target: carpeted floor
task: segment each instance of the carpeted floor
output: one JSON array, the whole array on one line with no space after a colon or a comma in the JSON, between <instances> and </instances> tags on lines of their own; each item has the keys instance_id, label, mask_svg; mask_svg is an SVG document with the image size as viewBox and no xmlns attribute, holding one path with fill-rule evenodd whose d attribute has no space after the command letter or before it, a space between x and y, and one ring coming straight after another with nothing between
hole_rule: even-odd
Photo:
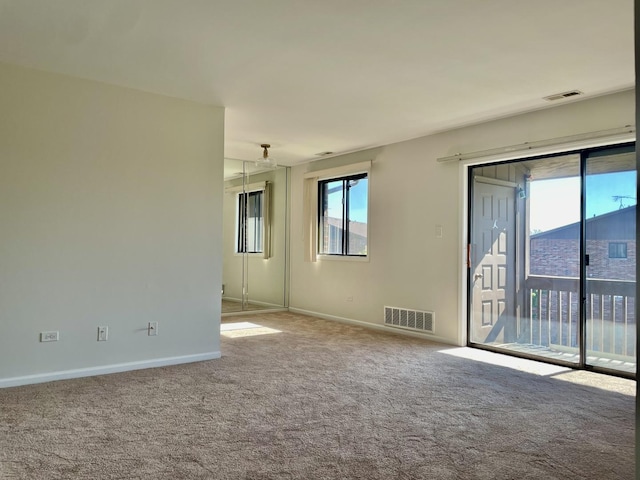
<instances>
[{"instance_id":1,"label":"carpeted floor","mask_svg":"<svg viewBox=\"0 0 640 480\"><path fill-rule=\"evenodd\" d=\"M0 479L421 479L634 479L634 381L583 372L568 372L558 368L477 351L429 343L419 339L387 334L284 312L224 319L223 358L214 361L0 390ZM513 369L522 364L526 371Z\"/></svg>"}]
</instances>

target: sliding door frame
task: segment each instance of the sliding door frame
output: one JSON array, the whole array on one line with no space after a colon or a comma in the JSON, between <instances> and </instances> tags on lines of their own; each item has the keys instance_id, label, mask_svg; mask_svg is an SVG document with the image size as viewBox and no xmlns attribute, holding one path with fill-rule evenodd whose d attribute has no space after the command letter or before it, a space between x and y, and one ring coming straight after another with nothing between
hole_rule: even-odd
<instances>
[{"instance_id":1,"label":"sliding door frame","mask_svg":"<svg viewBox=\"0 0 640 480\"><path fill-rule=\"evenodd\" d=\"M638 375L587 364L586 303L587 299L586 230L586 218L587 194L586 189L587 167L587 159L595 153L616 149L630 148L636 150L636 140L629 140L595 146L555 151L551 153L492 161L470 163L462 165L464 179L462 184L466 195L466 210L463 214L464 220L464 274L462 296L465 307L465 331L462 336L466 345L471 347L571 368L593 371L626 378L634 378ZM523 352L511 351L475 342L471 339L473 307L473 270L471 258L471 247L473 240L474 182L474 168L513 164L524 161L532 161L569 155L579 155L580 195L579 260L579 276L577 339L579 360L575 362L546 358ZM635 319L637 329L638 320L637 315ZM516 258L516 266L521 261ZM528 267L524 275L529 275Z\"/></svg>"}]
</instances>

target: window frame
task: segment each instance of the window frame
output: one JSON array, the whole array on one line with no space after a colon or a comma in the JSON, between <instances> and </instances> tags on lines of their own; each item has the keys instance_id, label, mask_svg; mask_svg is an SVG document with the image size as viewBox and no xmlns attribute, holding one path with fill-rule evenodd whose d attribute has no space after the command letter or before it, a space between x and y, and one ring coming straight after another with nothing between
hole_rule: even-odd
<instances>
[{"instance_id":1,"label":"window frame","mask_svg":"<svg viewBox=\"0 0 640 480\"><path fill-rule=\"evenodd\" d=\"M628 259L628 247L627 242L608 242L608 259ZM621 250L623 251L623 255L617 255ZM613 250L614 255L611 254Z\"/></svg>"},{"instance_id":2,"label":"window frame","mask_svg":"<svg viewBox=\"0 0 640 480\"><path fill-rule=\"evenodd\" d=\"M239 255L263 255L265 248L265 234L264 230L265 214L265 187L238 192L236 199L236 215L235 230L236 234L235 249L235 253ZM249 217L242 214L247 210L250 196L260 195L260 225L256 232L260 232L260 250L253 250L247 251L246 224L243 227L242 220L245 218L245 223Z\"/></svg>"},{"instance_id":3,"label":"window frame","mask_svg":"<svg viewBox=\"0 0 640 480\"><path fill-rule=\"evenodd\" d=\"M370 176L368 171L352 173L344 175L325 178L319 178L317 181L317 225L316 252L319 257L326 259L356 260L363 259L368 259L369 255L369 184ZM323 251L324 242L323 241L324 228L325 192L325 186L335 182L342 182L342 236L339 253L331 253ZM365 249L366 253L349 253L350 219L349 220L350 202L350 181L366 179L366 229L367 229Z\"/></svg>"}]
</instances>

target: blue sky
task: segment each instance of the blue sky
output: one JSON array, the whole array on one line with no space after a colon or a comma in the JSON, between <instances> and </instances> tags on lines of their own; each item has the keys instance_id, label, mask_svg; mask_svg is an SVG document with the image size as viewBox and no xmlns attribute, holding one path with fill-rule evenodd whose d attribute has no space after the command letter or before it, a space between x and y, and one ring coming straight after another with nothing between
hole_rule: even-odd
<instances>
[{"instance_id":1,"label":"blue sky","mask_svg":"<svg viewBox=\"0 0 640 480\"><path fill-rule=\"evenodd\" d=\"M361 179L358 184L350 188L350 220L365 223L367 222L367 209L368 205L367 198L367 187L368 179Z\"/></svg>"},{"instance_id":2,"label":"blue sky","mask_svg":"<svg viewBox=\"0 0 640 480\"><path fill-rule=\"evenodd\" d=\"M568 178L532 181L530 185L531 212L530 221L530 230L535 231L545 231L579 221L580 203L580 177L570 177ZM620 201L614 201L613 196L629 196L634 198L622 200L623 206L636 205L636 171L631 171L592 175L588 175L586 181L587 203L587 218L599 215L616 210L620 207Z\"/></svg>"},{"instance_id":3,"label":"blue sky","mask_svg":"<svg viewBox=\"0 0 640 480\"><path fill-rule=\"evenodd\" d=\"M360 179L357 185L352 186L350 189L350 220L353 221L367 223L367 209L368 205L367 198L367 187L368 179ZM328 203L328 216L338 218L342 218L342 209L341 196L337 194L334 195L330 195Z\"/></svg>"}]
</instances>

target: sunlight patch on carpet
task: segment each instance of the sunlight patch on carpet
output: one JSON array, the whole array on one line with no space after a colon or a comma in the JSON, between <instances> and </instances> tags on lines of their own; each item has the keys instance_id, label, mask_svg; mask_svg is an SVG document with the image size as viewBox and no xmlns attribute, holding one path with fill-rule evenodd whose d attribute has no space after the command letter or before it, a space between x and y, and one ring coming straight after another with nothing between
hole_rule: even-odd
<instances>
[{"instance_id":1,"label":"sunlight patch on carpet","mask_svg":"<svg viewBox=\"0 0 640 480\"><path fill-rule=\"evenodd\" d=\"M249 322L236 322L234 323L227 323L221 324L221 335L230 338L235 338L280 333L281 331Z\"/></svg>"},{"instance_id":2,"label":"sunlight patch on carpet","mask_svg":"<svg viewBox=\"0 0 640 480\"><path fill-rule=\"evenodd\" d=\"M513 369L542 376L548 376L569 371L569 368L545 363L496 353L483 350L465 347L460 347L440 351L443 353L453 356Z\"/></svg>"},{"instance_id":3,"label":"sunlight patch on carpet","mask_svg":"<svg viewBox=\"0 0 640 480\"><path fill-rule=\"evenodd\" d=\"M572 370L551 376L555 379L575 384L587 386L611 392L615 392L629 396L635 396L633 390L629 391L629 385L635 384L635 380L624 378L619 378L595 372L589 372L582 370Z\"/></svg>"},{"instance_id":4,"label":"sunlight patch on carpet","mask_svg":"<svg viewBox=\"0 0 640 480\"><path fill-rule=\"evenodd\" d=\"M457 357L521 371L534 375L550 377L560 381L572 383L633 396L634 393L629 394L629 385L636 382L629 379L612 377L604 374L582 370L574 370L570 368L527 359L510 356L488 351L466 347L459 347L439 351L443 353Z\"/></svg>"}]
</instances>

